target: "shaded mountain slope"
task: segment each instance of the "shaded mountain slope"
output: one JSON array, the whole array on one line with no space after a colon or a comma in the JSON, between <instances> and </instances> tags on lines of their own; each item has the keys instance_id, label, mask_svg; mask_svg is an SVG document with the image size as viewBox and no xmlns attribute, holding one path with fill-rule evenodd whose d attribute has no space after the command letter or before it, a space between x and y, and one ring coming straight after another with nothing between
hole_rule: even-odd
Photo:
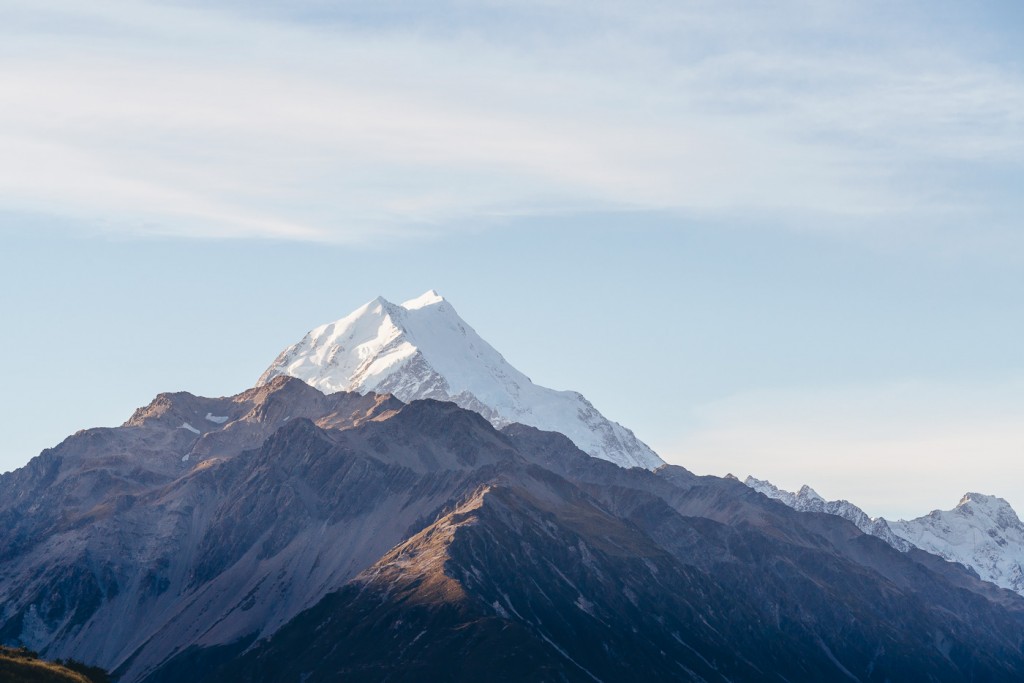
<instances>
[{"instance_id":1,"label":"shaded mountain slope","mask_svg":"<svg viewBox=\"0 0 1024 683\"><path fill-rule=\"evenodd\" d=\"M479 491L451 513L396 548L351 583L210 679L283 680L439 680L522 679L627 681L636 679L712 681L816 680L911 681L1015 680L1021 669L1021 619L994 608L981 584L968 590L948 578L830 516L820 515L810 527L794 524L805 519L780 505L760 508L761 498L735 482L675 473L697 490L707 488L720 500L735 497L728 525L703 517L683 516L649 489L672 491L677 485L644 471L631 471L618 488L578 486L538 466L504 471L501 483ZM594 480L615 475L603 463L562 452L579 482L590 464ZM511 427L534 442L549 441L549 455L565 444L563 437ZM772 519L793 541L762 533L766 518ZM745 508L760 511L757 525L737 521ZM609 495L601 503L582 488ZM502 652L500 664L486 653Z\"/></svg>"},{"instance_id":2,"label":"shaded mountain slope","mask_svg":"<svg viewBox=\"0 0 1024 683\"><path fill-rule=\"evenodd\" d=\"M481 416L449 404L427 401L408 406L389 400L343 393L328 398L297 380L282 377L237 419L197 436L177 425L194 397L163 397L122 429L83 432L36 459L28 467L0 478L0 486L29 494L4 500L2 512L12 523L0 532L0 546L6 559L0 567L0 595L4 602L0 632L3 642L24 643L49 655L82 659L115 669L129 681L189 644L214 645L269 632L363 570L410 533L431 522L448 501L477 486L481 478L515 453ZM256 449L240 449L266 435ZM196 455L211 442L209 455ZM202 403L197 409L201 417L209 408Z\"/></svg>"},{"instance_id":3,"label":"shaded mountain slope","mask_svg":"<svg viewBox=\"0 0 1024 683\"><path fill-rule=\"evenodd\" d=\"M786 557L762 538L699 519L688 530L682 516L660 531L718 534L731 544L737 557L731 571L707 573L682 560L689 555L686 542L667 550L638 527L608 514L574 486L547 473L532 471L516 485L485 486L437 522L391 551L342 591L332 595L241 658L213 674L208 680L290 681L477 680L639 680L733 681L886 680L916 681L1013 680L1020 670L1019 637L980 653L967 643L988 640L985 629L1021 627L1012 619L998 619L981 629L970 622L987 609L980 599L964 617L943 618L867 569L834 560L822 568L820 555L810 552ZM766 576L751 576L749 566L765 567L766 556L773 558ZM850 600L850 592L863 592L859 600Z\"/></svg>"},{"instance_id":4,"label":"shaded mountain slope","mask_svg":"<svg viewBox=\"0 0 1024 683\"><path fill-rule=\"evenodd\" d=\"M0 481L0 515L10 523L0 530L0 638L7 643L25 643L51 657L76 657L117 671L125 683L185 680L602 680L758 681L789 680L1011 681L1024 679L1024 601L926 553L900 553L843 519L827 514L799 513L732 480L696 476L682 468L626 469L584 454L564 436L515 424L498 431L478 413L430 399L404 404L391 397L340 393L327 396L290 377L233 397L211 400L184 394L162 395L119 429L83 431Z\"/></svg>"}]
</instances>

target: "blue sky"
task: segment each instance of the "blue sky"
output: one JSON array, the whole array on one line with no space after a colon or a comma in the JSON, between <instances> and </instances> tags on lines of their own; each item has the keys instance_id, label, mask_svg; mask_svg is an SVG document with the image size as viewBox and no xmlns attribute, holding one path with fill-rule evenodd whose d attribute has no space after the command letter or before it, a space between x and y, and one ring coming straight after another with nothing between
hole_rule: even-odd
<instances>
[{"instance_id":1,"label":"blue sky","mask_svg":"<svg viewBox=\"0 0 1024 683\"><path fill-rule=\"evenodd\" d=\"M790 487L809 482L825 495L852 499L873 514L910 515L952 505L967 489L1002 495L1024 509L1024 315L1024 192L1024 77L1019 50L1024 16L1017 3L636 3L555 1L460 3L280 3L13 2L0 9L0 298L4 310L1 468L8 470L81 427L118 424L160 390L225 395L248 387L281 348L318 323L339 317L377 294L400 301L435 287L509 360L541 384L579 390L668 458L701 473L750 473Z\"/></svg>"}]
</instances>

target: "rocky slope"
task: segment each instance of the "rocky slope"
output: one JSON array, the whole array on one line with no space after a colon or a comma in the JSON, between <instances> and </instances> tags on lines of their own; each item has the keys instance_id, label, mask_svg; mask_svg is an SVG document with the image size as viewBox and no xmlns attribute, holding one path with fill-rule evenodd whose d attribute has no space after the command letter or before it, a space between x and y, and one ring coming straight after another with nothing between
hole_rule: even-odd
<instances>
[{"instance_id":1,"label":"rocky slope","mask_svg":"<svg viewBox=\"0 0 1024 683\"><path fill-rule=\"evenodd\" d=\"M731 480L696 476L679 467L625 469L582 453L565 436L514 424L497 430L478 413L429 399L405 404L389 396L320 392L288 376L236 396L212 399L183 394L163 394L119 428L82 431L0 480L0 641L30 646L49 657L74 657L116 671L122 681L531 680L628 680L731 681L800 680L1011 681L1024 679L1024 599L918 549L902 554L836 516L802 514Z\"/></svg>"},{"instance_id":2,"label":"rocky slope","mask_svg":"<svg viewBox=\"0 0 1024 683\"><path fill-rule=\"evenodd\" d=\"M882 539L895 548L905 552L913 546L970 568L982 579L1024 595L1024 526L1008 502L1000 498L976 493L967 493L955 508L949 511L936 511L912 520L887 521L882 517L871 519L858 507L847 501L826 501L805 484L797 493L781 490L767 481L747 477L745 485L796 510L827 513L850 520L864 532Z\"/></svg>"},{"instance_id":3,"label":"rocky slope","mask_svg":"<svg viewBox=\"0 0 1024 683\"><path fill-rule=\"evenodd\" d=\"M657 467L664 462L629 430L605 417L578 392L553 390L537 385L511 365L459 317L452 305L432 290L399 306L378 297L344 318L312 330L298 342L282 352L260 379L260 385L279 375L295 376L326 393L344 391L389 393L406 402L426 398L452 401L461 406L479 413L499 428L510 423L520 423L566 434L582 451L624 466Z\"/></svg>"},{"instance_id":4,"label":"rocky slope","mask_svg":"<svg viewBox=\"0 0 1024 683\"><path fill-rule=\"evenodd\" d=\"M0 601L3 605L0 640L26 644L46 654L96 662L132 681L184 644L229 642L252 633L268 633L367 566L400 539L409 527L460 490L465 482L445 468L472 442L458 444L455 453L417 441L416 413L393 398L340 393L329 397L295 379L281 378L268 385L227 399L206 399L185 394L162 395L120 428L82 431L33 460L28 466L0 478ZM375 453L372 459L347 457L351 450ZM377 434L382 419L388 422L388 437Z\"/></svg>"},{"instance_id":5,"label":"rocky slope","mask_svg":"<svg viewBox=\"0 0 1024 683\"><path fill-rule=\"evenodd\" d=\"M1019 667L1021 599L984 586L963 571L917 550L903 555L833 516L804 516L762 498L734 482L694 476L680 468L665 468L656 474L624 470L579 455L564 438L515 425L503 431L528 464L512 464L498 481L475 490L432 524L391 551L347 585L246 653L208 676L208 680L397 680L734 681L887 680L911 681L1013 680Z\"/></svg>"}]
</instances>

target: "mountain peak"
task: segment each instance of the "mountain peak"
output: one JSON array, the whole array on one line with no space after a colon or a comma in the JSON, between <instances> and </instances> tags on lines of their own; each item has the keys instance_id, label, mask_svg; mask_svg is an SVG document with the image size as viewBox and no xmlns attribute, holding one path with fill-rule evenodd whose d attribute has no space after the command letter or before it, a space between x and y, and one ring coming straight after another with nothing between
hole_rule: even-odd
<instances>
[{"instance_id":1,"label":"mountain peak","mask_svg":"<svg viewBox=\"0 0 1024 683\"><path fill-rule=\"evenodd\" d=\"M430 289L418 297L409 300L402 303L401 307L407 310L416 310L441 303L446 301L436 290Z\"/></svg>"},{"instance_id":2,"label":"mountain peak","mask_svg":"<svg viewBox=\"0 0 1024 683\"><path fill-rule=\"evenodd\" d=\"M918 518L890 523L894 532L922 549L949 560L970 566L984 579L1024 595L1024 525L1010 504L1005 500L996 496L969 492L964 495L954 509L947 511L937 510Z\"/></svg>"},{"instance_id":3,"label":"mountain peak","mask_svg":"<svg viewBox=\"0 0 1024 683\"><path fill-rule=\"evenodd\" d=\"M995 508L1011 508L1010 504L1005 500L999 497L975 492L967 492L959 501L956 508L963 508L971 505Z\"/></svg>"},{"instance_id":4,"label":"mountain peak","mask_svg":"<svg viewBox=\"0 0 1024 683\"><path fill-rule=\"evenodd\" d=\"M806 484L801 487L797 493L797 497L804 498L815 500L823 501L825 500L812 488Z\"/></svg>"},{"instance_id":5,"label":"mountain peak","mask_svg":"<svg viewBox=\"0 0 1024 683\"><path fill-rule=\"evenodd\" d=\"M1024 531L1024 526L1010 503L1004 499L996 496L970 492L965 494L952 512L965 516L978 516L989 521L987 523L999 529L1017 528Z\"/></svg>"},{"instance_id":6,"label":"mountain peak","mask_svg":"<svg viewBox=\"0 0 1024 683\"><path fill-rule=\"evenodd\" d=\"M653 469L664 462L624 427L603 417L581 394L569 391L557 391L536 385L475 332L435 290L430 290L397 306L379 297L347 316L309 331L300 341L282 352L259 380L261 385L282 374L297 377L326 393L345 391L391 393L404 402L426 398L449 401L479 413L498 428L516 422L566 435L583 451L626 467L639 466Z\"/></svg>"}]
</instances>

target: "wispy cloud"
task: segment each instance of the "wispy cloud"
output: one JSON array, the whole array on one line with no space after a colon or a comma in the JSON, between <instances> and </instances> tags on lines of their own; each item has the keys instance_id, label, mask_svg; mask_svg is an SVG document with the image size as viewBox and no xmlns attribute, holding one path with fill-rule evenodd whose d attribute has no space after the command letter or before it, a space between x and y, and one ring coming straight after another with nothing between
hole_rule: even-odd
<instances>
[{"instance_id":1,"label":"wispy cloud","mask_svg":"<svg viewBox=\"0 0 1024 683\"><path fill-rule=\"evenodd\" d=\"M770 12L727 3L443 3L430 8L388 2L373 10L306 2L289 6L223 3L186 5L102 0L91 3L13 1L0 30L0 208L61 214L109 229L170 235L364 241L385 234L429 232L512 214L563 210L644 209L780 214L805 224L829 216L833 225L947 225L984 208L1021 209L1015 193L964 181L965 173L1002 179L1024 162L1024 80L1012 70L914 32L863 39L865 17L837 6L795 2Z\"/></svg>"}]
</instances>

